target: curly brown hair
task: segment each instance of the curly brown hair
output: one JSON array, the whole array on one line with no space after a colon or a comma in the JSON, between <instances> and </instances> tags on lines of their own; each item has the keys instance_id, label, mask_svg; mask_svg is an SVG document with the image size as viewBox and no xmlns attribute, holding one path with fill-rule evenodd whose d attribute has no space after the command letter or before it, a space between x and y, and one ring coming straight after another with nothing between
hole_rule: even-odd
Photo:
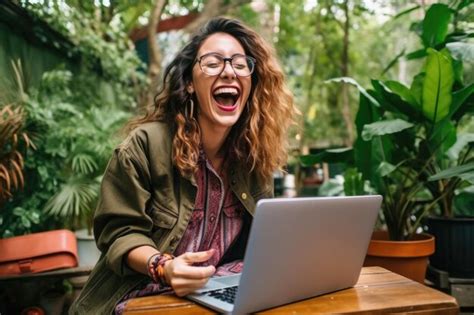
<instances>
[{"instance_id":1,"label":"curly brown hair","mask_svg":"<svg viewBox=\"0 0 474 315\"><path fill-rule=\"evenodd\" d=\"M292 94L286 86L283 73L276 59L274 50L261 36L238 20L220 17L212 19L193 36L190 41L165 69L162 90L156 95L154 105L148 109L144 116L133 119L126 127L129 131L144 123L152 121L164 121L171 122L174 129L173 150L174 163L182 175L195 173L197 169L197 162L199 157L200 129L195 117L188 118L185 114L187 104L190 96L187 92L186 88L192 80L192 71L199 48L206 38L215 33L221 32L229 34L238 40L243 47L246 54L256 59L256 68L252 75L252 86L247 104L238 121L232 128L222 150L231 151L236 159L246 165L249 171L253 171L264 180L270 180L274 170L281 169L287 163L287 132L293 121L293 116L297 111L294 106Z\"/></svg>"}]
</instances>

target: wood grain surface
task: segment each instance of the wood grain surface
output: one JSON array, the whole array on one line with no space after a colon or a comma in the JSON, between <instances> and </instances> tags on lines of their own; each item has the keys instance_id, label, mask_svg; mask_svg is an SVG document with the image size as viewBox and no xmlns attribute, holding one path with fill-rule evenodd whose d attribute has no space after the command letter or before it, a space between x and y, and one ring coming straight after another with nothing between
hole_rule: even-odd
<instances>
[{"instance_id":1,"label":"wood grain surface","mask_svg":"<svg viewBox=\"0 0 474 315\"><path fill-rule=\"evenodd\" d=\"M458 314L459 310L455 298L379 267L363 267L359 280L354 287L267 310L260 313L269 314L313 314L317 313L372 314L388 313L395 314ZM170 314L215 314L210 310L185 299L172 295L137 298L130 300L125 309L125 314L132 315L139 315L163 313Z\"/></svg>"}]
</instances>

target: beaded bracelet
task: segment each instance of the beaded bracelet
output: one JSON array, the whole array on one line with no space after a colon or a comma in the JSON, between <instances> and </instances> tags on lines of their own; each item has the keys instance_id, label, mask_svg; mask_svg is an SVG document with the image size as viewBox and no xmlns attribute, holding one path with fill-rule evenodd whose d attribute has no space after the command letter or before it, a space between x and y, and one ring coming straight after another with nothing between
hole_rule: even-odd
<instances>
[{"instance_id":1,"label":"beaded bracelet","mask_svg":"<svg viewBox=\"0 0 474 315\"><path fill-rule=\"evenodd\" d=\"M168 254L164 253L164 254L159 253L153 255L149 257L147 265L148 267L148 274L152 280L156 283L160 283L161 285L166 286L166 282L164 274L164 265L167 261L176 258L172 255Z\"/></svg>"}]
</instances>

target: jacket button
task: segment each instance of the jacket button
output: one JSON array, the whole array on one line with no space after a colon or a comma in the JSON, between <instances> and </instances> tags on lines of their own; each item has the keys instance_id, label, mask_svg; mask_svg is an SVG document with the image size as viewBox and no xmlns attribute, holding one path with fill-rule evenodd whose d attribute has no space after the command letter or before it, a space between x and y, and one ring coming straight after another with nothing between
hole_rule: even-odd
<instances>
[{"instance_id":1,"label":"jacket button","mask_svg":"<svg viewBox=\"0 0 474 315\"><path fill-rule=\"evenodd\" d=\"M247 194L246 193L242 193L241 196L242 199L245 200L247 199Z\"/></svg>"},{"instance_id":2,"label":"jacket button","mask_svg":"<svg viewBox=\"0 0 474 315\"><path fill-rule=\"evenodd\" d=\"M234 178L231 182L232 185L235 185L236 184L236 180Z\"/></svg>"}]
</instances>

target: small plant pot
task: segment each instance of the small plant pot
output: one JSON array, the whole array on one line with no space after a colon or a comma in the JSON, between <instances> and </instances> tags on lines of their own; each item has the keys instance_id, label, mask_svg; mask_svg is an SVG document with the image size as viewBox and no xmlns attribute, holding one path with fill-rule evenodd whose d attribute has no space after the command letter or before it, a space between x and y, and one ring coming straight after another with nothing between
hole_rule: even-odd
<instances>
[{"instance_id":1,"label":"small plant pot","mask_svg":"<svg viewBox=\"0 0 474 315\"><path fill-rule=\"evenodd\" d=\"M379 266L411 279L423 284L424 282L429 256L434 253L435 245L434 237L428 234L416 234L411 241L393 241L389 240L388 231L375 231L372 236L364 264L364 266Z\"/></svg>"},{"instance_id":2,"label":"small plant pot","mask_svg":"<svg viewBox=\"0 0 474 315\"><path fill-rule=\"evenodd\" d=\"M90 267L95 265L99 259L101 254L96 245L95 240L93 235L89 235L87 229L83 229L75 232L77 240L78 249L79 267Z\"/></svg>"}]
</instances>

